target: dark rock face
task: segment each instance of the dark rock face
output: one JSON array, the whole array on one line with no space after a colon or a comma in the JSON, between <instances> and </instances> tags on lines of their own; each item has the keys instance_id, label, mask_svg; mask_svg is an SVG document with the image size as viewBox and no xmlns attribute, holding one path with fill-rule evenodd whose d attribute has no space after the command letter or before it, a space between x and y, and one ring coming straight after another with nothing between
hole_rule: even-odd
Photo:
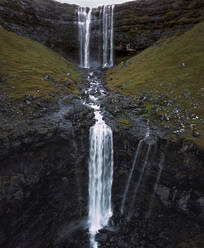
<instances>
[{"instance_id":1,"label":"dark rock face","mask_svg":"<svg viewBox=\"0 0 204 248\"><path fill-rule=\"evenodd\" d=\"M106 122L113 127L114 135L114 177L112 195L114 211L114 215L110 223L110 227L104 230L97 236L97 240L101 243L101 247L163 247L178 247L184 241L188 244L190 239L199 236L198 242L203 242L200 236L204 231L203 201L202 199L203 195L204 181L202 176L204 172L203 151L194 146L192 143L176 138L172 138L172 131L168 129L163 129L159 128L145 118L145 112L140 101L138 103L118 94L111 93L106 98L104 104L107 111L106 118ZM148 130L149 134L149 138L144 138ZM127 197L123 202L125 193ZM138 146L140 149L138 153Z\"/></svg>"},{"instance_id":2,"label":"dark rock face","mask_svg":"<svg viewBox=\"0 0 204 248\"><path fill-rule=\"evenodd\" d=\"M194 0L190 1L186 0L146 0L142 1L135 1L115 6L115 22L114 26L115 30L115 47L116 55L121 56L129 54L138 52L145 49L153 44L162 37L174 35L177 32L182 32L190 28L195 24L203 20L204 10L204 2L200 0Z\"/></svg>"},{"instance_id":3,"label":"dark rock face","mask_svg":"<svg viewBox=\"0 0 204 248\"><path fill-rule=\"evenodd\" d=\"M15 32L18 34L29 37L57 51L66 56L68 55L69 59L75 62L78 62L78 40L77 17L77 5L62 4L58 2L51 0L23 0L19 1L13 0L5 0L0 2L0 24L7 29Z\"/></svg>"},{"instance_id":4,"label":"dark rock face","mask_svg":"<svg viewBox=\"0 0 204 248\"><path fill-rule=\"evenodd\" d=\"M126 187L131 171L138 144L135 143L135 137L121 133L115 134L115 156L113 192L113 199L115 214L111 223L113 226L117 226L120 230L114 233L107 230L109 247L162 247L166 246L171 247L176 247L183 241L187 241L194 237L204 232L204 218L202 210L202 201L204 181L200 175L204 173L203 160L198 159L196 147L189 145L185 153L184 150L184 144L180 143L175 143L169 140L155 138L153 134L143 145L138 159L133 172L124 207L121 214L121 208ZM152 142L152 146L147 160L147 153L150 143L148 142ZM146 164L143 176L141 177L145 162ZM162 162L162 156L164 156L164 160Z\"/></svg>"},{"instance_id":5,"label":"dark rock face","mask_svg":"<svg viewBox=\"0 0 204 248\"><path fill-rule=\"evenodd\" d=\"M86 225L88 194L88 172L87 168L89 152L89 129L93 122L93 115L92 111L81 104L79 100L73 99L69 104L65 104L62 109L58 112L37 120L35 124L33 122L32 132L24 133L15 131L16 135L1 137L0 142L0 212L1 219L0 232L0 246L5 247L17 246L26 247L77 247L81 246L88 247L88 237L86 233L87 223ZM81 238L75 241L76 232L79 233ZM84 124L84 118L87 120Z\"/></svg>"}]
</instances>

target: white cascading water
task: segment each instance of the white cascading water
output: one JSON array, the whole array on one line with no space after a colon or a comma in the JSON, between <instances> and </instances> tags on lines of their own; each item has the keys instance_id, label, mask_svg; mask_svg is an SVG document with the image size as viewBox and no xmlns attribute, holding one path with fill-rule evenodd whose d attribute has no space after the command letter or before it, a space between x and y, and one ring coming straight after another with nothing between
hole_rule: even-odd
<instances>
[{"instance_id":1,"label":"white cascading water","mask_svg":"<svg viewBox=\"0 0 204 248\"><path fill-rule=\"evenodd\" d=\"M89 161L89 200L88 219L88 223L90 236L91 248L96 248L99 246L95 240L95 236L98 232L101 229L107 225L112 214L112 209L111 196L113 177L113 138L112 129L107 125L103 119L102 113L100 107L98 104L99 97L105 96L105 91L100 83L100 80L96 77L93 76L94 72L90 72L88 77L88 81L90 86L86 92L90 99L84 103L94 109L95 119L95 123L90 129L90 138ZM97 97L95 96L97 93Z\"/></svg>"},{"instance_id":2,"label":"white cascading water","mask_svg":"<svg viewBox=\"0 0 204 248\"><path fill-rule=\"evenodd\" d=\"M148 143L148 147L144 162L142 166L142 168L140 172L139 178L136 184L133 194L132 203L131 201L130 209L128 214L128 218L129 220L132 216L134 212L134 208L135 202L139 187L140 187L145 171L145 170L147 166L150 153L152 145L151 144L149 145Z\"/></svg>"},{"instance_id":3,"label":"white cascading water","mask_svg":"<svg viewBox=\"0 0 204 248\"><path fill-rule=\"evenodd\" d=\"M80 47L80 66L84 68L90 68L90 47L89 49L90 43L90 38L91 30L90 32L91 26L91 17L92 9L88 9L88 13L87 10L87 8L81 7L79 7L78 10L78 27L79 27L78 31Z\"/></svg>"},{"instance_id":4,"label":"white cascading water","mask_svg":"<svg viewBox=\"0 0 204 248\"><path fill-rule=\"evenodd\" d=\"M107 6L103 6L103 68L107 68L113 66L114 61L113 54L114 35L114 5L105 5Z\"/></svg>"},{"instance_id":5,"label":"white cascading water","mask_svg":"<svg viewBox=\"0 0 204 248\"><path fill-rule=\"evenodd\" d=\"M110 42L110 62L109 67L112 67L114 64L114 56L113 52L114 48L114 7L116 6L112 5L111 8L111 27Z\"/></svg>"},{"instance_id":6,"label":"white cascading water","mask_svg":"<svg viewBox=\"0 0 204 248\"><path fill-rule=\"evenodd\" d=\"M135 155L134 159L130 173L125 189L123 197L120 211L122 215L124 213L124 209L126 201L128 191L129 187L133 174L133 173L135 169L136 164L138 159L139 153L140 155L142 144L143 146L144 139L143 139L139 141L137 149Z\"/></svg>"},{"instance_id":7,"label":"white cascading water","mask_svg":"<svg viewBox=\"0 0 204 248\"><path fill-rule=\"evenodd\" d=\"M141 150L145 140L150 136L150 132L149 127L145 136L145 138L143 138L143 139L139 141L136 151L132 166L129 177L128 178L128 179L124 193L123 197L120 211L122 215L124 212L124 211L127 195L129 188L130 184L136 164L137 164L138 158L141 153Z\"/></svg>"},{"instance_id":8,"label":"white cascading water","mask_svg":"<svg viewBox=\"0 0 204 248\"><path fill-rule=\"evenodd\" d=\"M101 229L107 225L112 214L112 209L111 196L113 177L113 136L111 128L107 125L103 119L102 112L98 103L99 99L105 95L105 91L100 83L101 80L96 76L94 76L94 72L90 72L87 79L90 86L86 92L89 99L84 103L94 109L96 123L90 128L89 173L89 198L88 221L89 230L90 236L91 248L97 248L98 244L95 240L95 236L98 232ZM92 60L90 54L91 25L92 15L92 9L80 7L78 9L78 23L79 31L78 31L80 47L80 66L84 68L90 68ZM114 36L113 31L113 19L114 6L104 6L102 11L103 33L103 45L100 50L103 51L103 58L99 58L103 67L108 67L113 66L113 40Z\"/></svg>"},{"instance_id":9,"label":"white cascading water","mask_svg":"<svg viewBox=\"0 0 204 248\"><path fill-rule=\"evenodd\" d=\"M89 230L91 237L92 247L98 247L94 239L95 236L98 231L108 224L109 219L112 215L111 196L112 185L113 175L113 140L112 131L110 127L106 125L100 112L95 110L95 116L96 122L94 126L90 130L90 148L89 171Z\"/></svg>"},{"instance_id":10,"label":"white cascading water","mask_svg":"<svg viewBox=\"0 0 204 248\"><path fill-rule=\"evenodd\" d=\"M114 47L114 5L106 5L102 7L102 33L103 37L102 40L103 40L101 49L102 51L102 56L101 61L103 69L104 68L108 68L113 66L114 62L114 51L113 53ZM83 7L79 7L78 10L78 32L80 52L80 66L83 68L90 68L91 66L90 47L91 31L92 9L87 8ZM101 44L97 45L101 46ZM100 8L99 13L101 10Z\"/></svg>"},{"instance_id":11,"label":"white cascading water","mask_svg":"<svg viewBox=\"0 0 204 248\"><path fill-rule=\"evenodd\" d=\"M108 53L108 13L107 9L108 11L108 6L103 6L103 67L108 67L108 55L107 57Z\"/></svg>"}]
</instances>

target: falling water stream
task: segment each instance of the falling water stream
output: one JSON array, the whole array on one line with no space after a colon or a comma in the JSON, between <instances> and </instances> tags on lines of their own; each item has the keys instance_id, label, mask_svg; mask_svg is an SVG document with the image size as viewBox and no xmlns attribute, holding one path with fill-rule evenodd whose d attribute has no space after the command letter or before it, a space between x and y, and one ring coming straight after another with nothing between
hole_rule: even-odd
<instances>
[{"instance_id":1,"label":"falling water stream","mask_svg":"<svg viewBox=\"0 0 204 248\"><path fill-rule=\"evenodd\" d=\"M108 68L113 66L114 62L114 55L113 51L114 45L114 5L107 5L98 8L100 18L101 26L100 31L102 34L102 44L100 41L97 45L100 51L98 55L102 54L98 58L97 64L104 68ZM94 35L91 31L93 15L93 9L84 7L78 7L78 29L79 45L80 49L79 50L80 66L83 68L92 68L93 62L90 51L91 50L90 45L92 39Z\"/></svg>"},{"instance_id":2,"label":"falling water stream","mask_svg":"<svg viewBox=\"0 0 204 248\"><path fill-rule=\"evenodd\" d=\"M90 8L78 7L78 31L80 47L79 51L80 67L88 69L87 79L89 86L85 93L87 97L83 103L94 109L95 123L90 129L89 167L89 183L88 224L90 239L90 248L97 248L99 244L95 241L95 237L99 230L108 225L109 220L113 213L112 208L111 195L113 179L113 137L112 130L105 122L103 118L103 110L100 105L101 101L106 94L102 84L101 72L94 68L91 53L91 39L93 34L92 31L92 22L94 13L99 12L99 19L102 36L102 43L99 42L98 46L99 50L97 65L101 65L101 68L108 68L114 65L114 55L113 51L114 47L114 5L107 5L94 10ZM152 151L153 144L148 143L150 136L150 129L148 128L145 136L139 143L135 155L124 193L121 206L121 212L123 215L126 204L127 196L131 183L134 187L132 199L128 212L128 218L131 218L134 212L134 207L138 191L143 179L148 163L150 154ZM133 180L133 174L140 160L146 141L148 145L144 160L140 168L138 180L132 183ZM158 176L156 184L157 186L162 170L159 170ZM154 200L154 196L152 196L152 201Z\"/></svg>"},{"instance_id":3,"label":"falling water stream","mask_svg":"<svg viewBox=\"0 0 204 248\"><path fill-rule=\"evenodd\" d=\"M90 138L89 161L89 202L88 219L88 223L90 236L91 248L97 248L97 242L95 242L95 236L98 232L101 229L107 225L110 217L112 216L111 194L113 177L113 136L111 128L107 125L103 119L103 113L101 109L99 98L105 97L105 91L101 84L101 79L94 74L94 72L90 72L88 77L89 87L86 93L89 99L83 103L94 109L95 119L95 123L90 129Z\"/></svg>"},{"instance_id":4,"label":"falling water stream","mask_svg":"<svg viewBox=\"0 0 204 248\"><path fill-rule=\"evenodd\" d=\"M78 34L80 46L80 66L84 68L90 68L90 51L89 47L90 43L90 39L91 17L92 9L89 9L85 7L79 7L78 10L78 25L79 29L78 30Z\"/></svg>"},{"instance_id":5,"label":"falling water stream","mask_svg":"<svg viewBox=\"0 0 204 248\"><path fill-rule=\"evenodd\" d=\"M109 219L112 215L111 193L113 177L113 137L111 128L107 125L103 119L103 114L100 107L98 103L98 97L105 97L105 91L102 86L100 78L94 76L94 72L90 72L88 77L89 85L90 86L87 92L89 99L88 105L94 109L95 118L96 122L90 129L90 144L89 167L89 211L88 220L90 236L91 243L91 247L97 247L97 244L94 239L98 231L108 224ZM95 93L97 96L96 98Z\"/></svg>"},{"instance_id":6,"label":"falling water stream","mask_svg":"<svg viewBox=\"0 0 204 248\"><path fill-rule=\"evenodd\" d=\"M90 242L91 248L97 248L98 244L95 240L95 236L99 230L108 225L109 220L112 215L112 210L111 195L113 176L113 138L112 129L107 125L103 119L103 112L100 106L100 101L105 95L105 91L102 85L101 79L96 70L89 70L87 80L89 84L89 87L86 91L87 98L84 103L93 109L94 109L95 119L95 124L90 129L89 167L89 190L88 217L88 224L90 236ZM92 67L92 60L90 54L90 41L92 33L91 34L92 9L80 7L78 9L78 29L80 48L80 66L88 69ZM103 56L100 63L104 69L113 66L113 14L114 6L104 6L102 12L103 42L101 47Z\"/></svg>"},{"instance_id":7,"label":"falling water stream","mask_svg":"<svg viewBox=\"0 0 204 248\"><path fill-rule=\"evenodd\" d=\"M139 141L135 154L134 159L132 165L132 166L128 179L125 189L123 197L120 211L122 215L124 213L125 203L126 203L127 195L129 189L130 183L132 179L133 173L135 169L137 162L141 153L142 148L145 141L150 135L150 131L148 127L147 132L144 138ZM145 165L146 167L146 163L145 161Z\"/></svg>"}]
</instances>

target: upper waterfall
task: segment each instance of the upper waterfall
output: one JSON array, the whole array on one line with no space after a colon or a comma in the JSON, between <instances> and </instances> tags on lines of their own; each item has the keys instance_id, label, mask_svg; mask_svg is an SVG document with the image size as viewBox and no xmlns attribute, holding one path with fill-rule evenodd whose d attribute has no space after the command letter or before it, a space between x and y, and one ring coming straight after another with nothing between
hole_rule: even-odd
<instances>
[{"instance_id":1,"label":"upper waterfall","mask_svg":"<svg viewBox=\"0 0 204 248\"><path fill-rule=\"evenodd\" d=\"M114 32L113 28L113 23L114 17L113 19L114 11L114 5L110 6L103 6L103 68L109 67L113 66L113 42L114 36L113 38Z\"/></svg>"},{"instance_id":2,"label":"upper waterfall","mask_svg":"<svg viewBox=\"0 0 204 248\"><path fill-rule=\"evenodd\" d=\"M79 45L80 62L80 66L84 68L90 68L90 51L89 47L90 43L90 31L91 19L91 15L92 9L85 8L83 7L79 7L78 12L78 26L79 30L78 32L79 36L79 40L80 46Z\"/></svg>"},{"instance_id":3,"label":"upper waterfall","mask_svg":"<svg viewBox=\"0 0 204 248\"><path fill-rule=\"evenodd\" d=\"M79 63L82 68L90 68L99 67L108 68L114 65L114 5L107 5L105 6L94 9L83 7L78 7L78 28L79 50ZM98 40L97 41L97 49L94 45L94 50L91 44L94 39ZM92 31L93 25L97 25L97 29ZM97 20L95 19L97 15ZM95 14L98 13L98 15Z\"/></svg>"}]
</instances>

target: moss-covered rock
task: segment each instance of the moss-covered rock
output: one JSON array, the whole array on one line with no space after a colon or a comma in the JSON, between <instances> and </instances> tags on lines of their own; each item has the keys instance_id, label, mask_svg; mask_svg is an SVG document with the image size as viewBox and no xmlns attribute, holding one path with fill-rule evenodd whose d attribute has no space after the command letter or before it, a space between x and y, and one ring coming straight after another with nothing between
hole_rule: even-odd
<instances>
[{"instance_id":1,"label":"moss-covered rock","mask_svg":"<svg viewBox=\"0 0 204 248\"><path fill-rule=\"evenodd\" d=\"M81 79L81 75L77 68L72 64L59 55L38 43L31 40L7 31L3 29L0 29L0 73L5 80L0 86L2 91L15 99L20 99L27 95L31 95L40 98L49 98L49 94L51 93L55 94L62 90L68 93L78 93L78 88L77 84ZM70 88L65 87L66 81L69 81ZM68 72L71 76L66 76ZM45 79L47 74L47 80Z\"/></svg>"}]
</instances>

